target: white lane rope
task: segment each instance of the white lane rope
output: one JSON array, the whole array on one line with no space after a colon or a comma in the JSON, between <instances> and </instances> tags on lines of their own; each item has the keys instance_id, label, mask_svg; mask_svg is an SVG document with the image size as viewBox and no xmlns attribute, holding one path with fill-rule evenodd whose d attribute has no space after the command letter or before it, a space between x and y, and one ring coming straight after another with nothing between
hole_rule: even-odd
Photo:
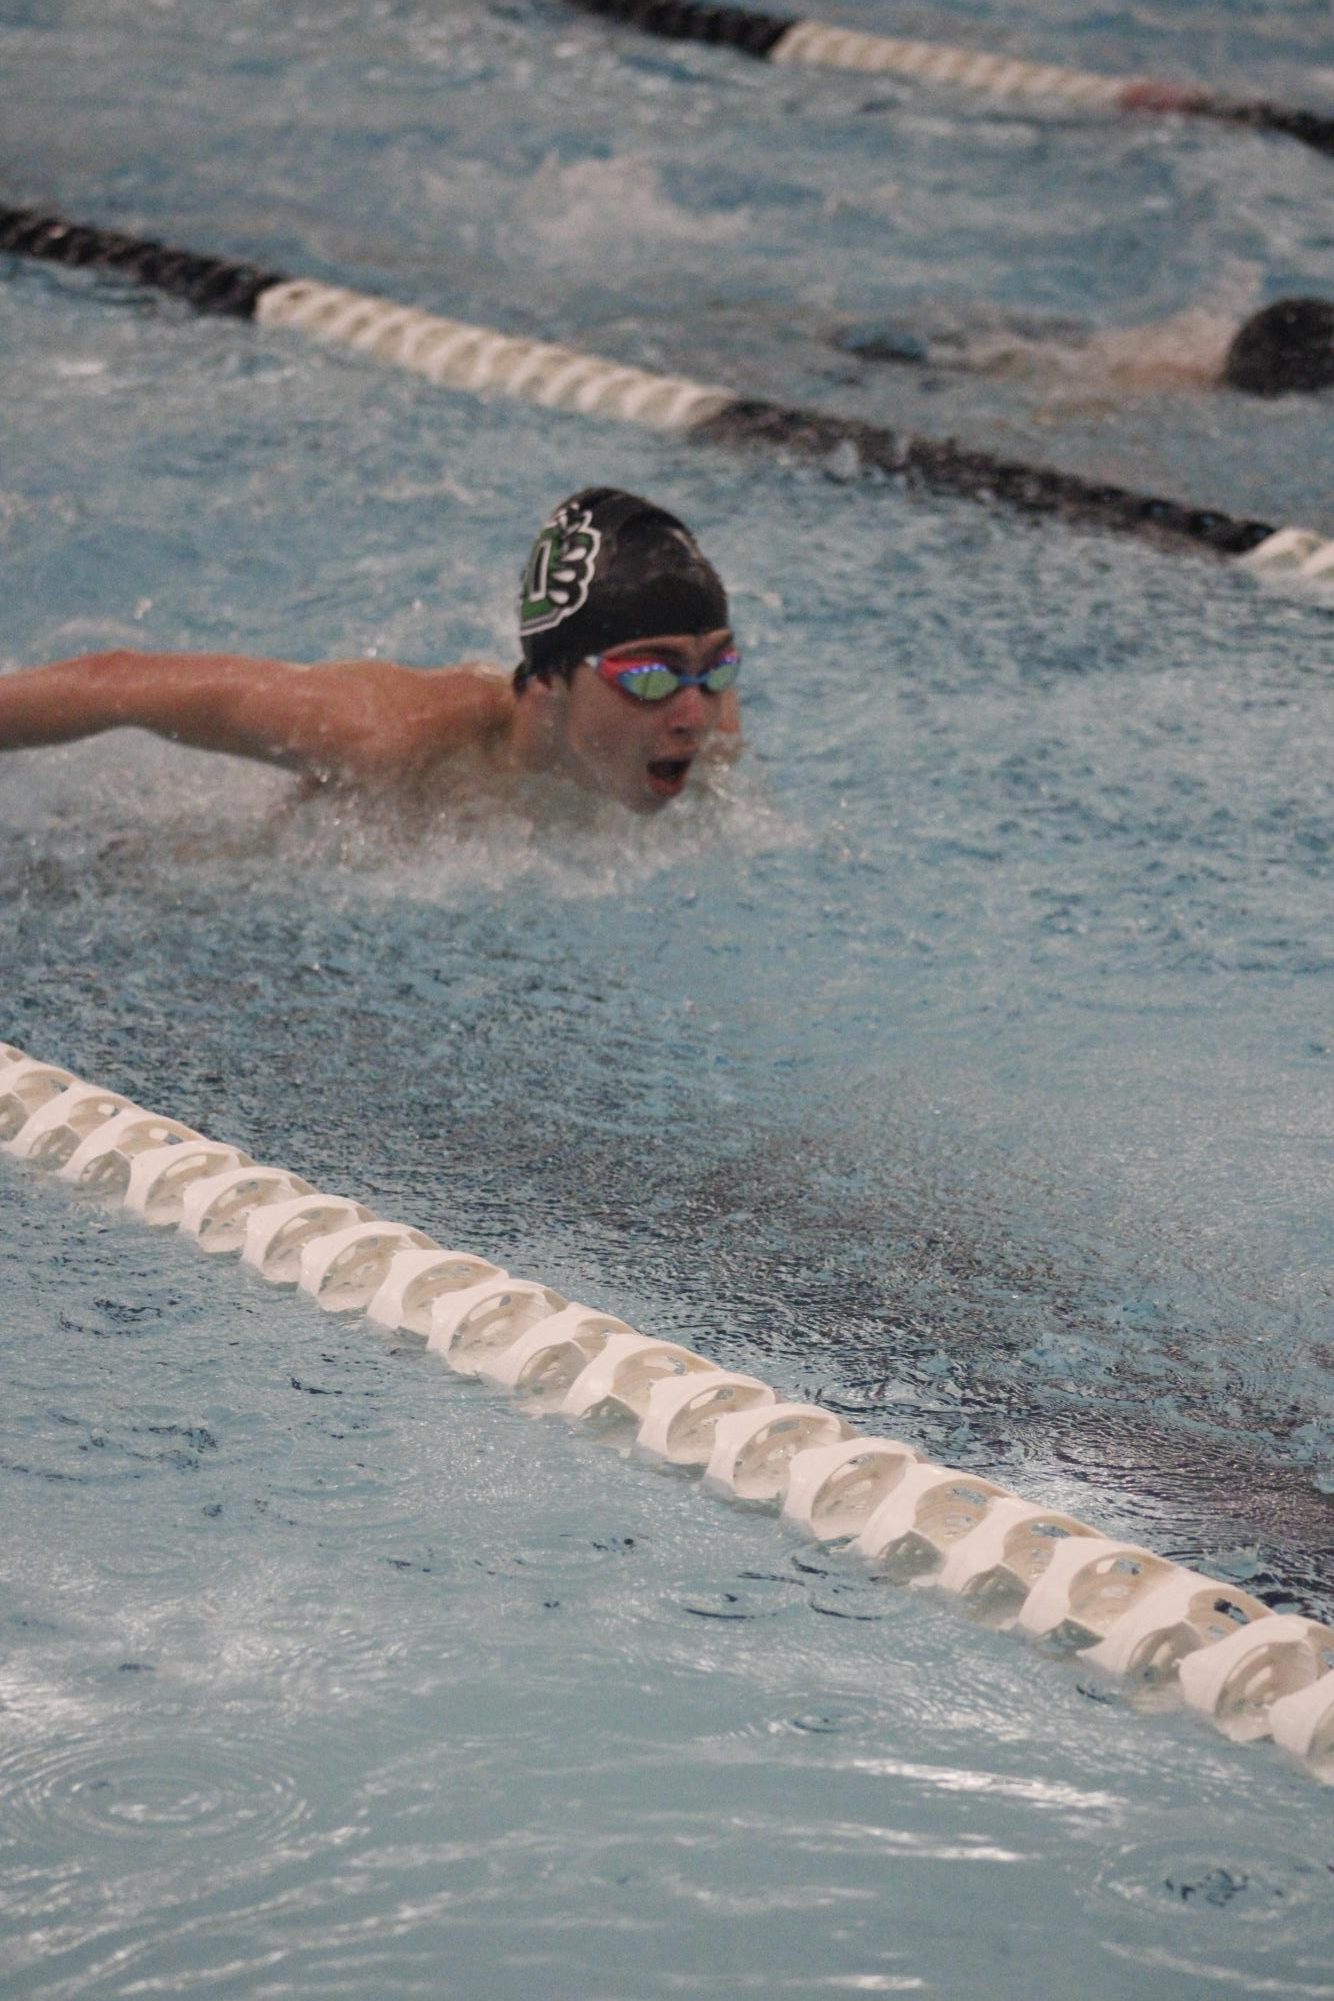
<instances>
[{"instance_id":1,"label":"white lane rope","mask_svg":"<svg viewBox=\"0 0 1334 2001\"><path fill-rule=\"evenodd\" d=\"M773 63L840 68L867 74L891 74L980 91L997 96L1066 101L1087 108L1119 109L1128 86L1128 80L938 44L890 37L806 20L796 22L773 47L769 58Z\"/></svg>"},{"instance_id":2,"label":"white lane rope","mask_svg":"<svg viewBox=\"0 0 1334 2001\"><path fill-rule=\"evenodd\" d=\"M0 251L112 274L186 299L199 311L251 320L402 367L449 391L513 396L541 406L599 419L631 422L725 448L762 450L891 477L915 487L1015 509L1245 561L1250 569L1324 587L1334 582L1334 541L1304 527L1286 527L1134 491L1059 470L842 416L750 398L726 388L602 359L559 344L502 333L348 289L181 250L38 211L0 208Z\"/></svg>"},{"instance_id":3,"label":"white lane rope","mask_svg":"<svg viewBox=\"0 0 1334 2001\"><path fill-rule=\"evenodd\" d=\"M755 58L783 64L829 67L869 75L888 75L986 93L997 97L1064 104L1086 110L1190 116L1287 136L1327 156L1334 156L1334 115L1260 99L1233 99L1197 83L1176 83L1154 77L1109 76L962 47L905 39L705 0L571 0L582 11L665 38L724 46Z\"/></svg>"},{"instance_id":4,"label":"white lane rope","mask_svg":"<svg viewBox=\"0 0 1334 2001\"><path fill-rule=\"evenodd\" d=\"M1325 1782L1334 1782L1334 1628L1300 1616L1276 1614L1247 1592L1098 1531L1064 1511L1033 1503L986 1479L927 1460L905 1440L860 1434L838 1415L815 1404L779 1400L766 1384L459 1250L277 1169L6 1044L0 1044L0 1152L91 1197L120 1203L149 1227L176 1227L210 1253L232 1253L267 1283L293 1285L324 1311L364 1314L376 1325L417 1335L456 1373L521 1397L532 1411L628 1437L641 1460L692 1471L720 1498L779 1509L788 1532L843 1545L887 1582L948 1591L988 1624L1059 1645L1103 1672L1175 1687L1183 1700L1237 1742L1271 1738Z\"/></svg>"},{"instance_id":5,"label":"white lane rope","mask_svg":"<svg viewBox=\"0 0 1334 2001\"><path fill-rule=\"evenodd\" d=\"M254 317L264 327L288 329L420 374L435 386L469 393L511 396L550 408L686 434L726 417L742 400L731 390L627 366L551 343L514 337L317 281L285 281L258 293ZM1276 529L1238 559L1246 569L1321 584L1334 583L1334 541L1304 527Z\"/></svg>"},{"instance_id":6,"label":"white lane rope","mask_svg":"<svg viewBox=\"0 0 1334 2001\"><path fill-rule=\"evenodd\" d=\"M555 344L520 338L402 306L350 290L310 281L287 281L259 293L254 316L262 326L296 330L330 345L339 345L421 375L434 385L476 394L499 393L549 407L683 432L721 413L735 398L731 391L612 362Z\"/></svg>"}]
</instances>

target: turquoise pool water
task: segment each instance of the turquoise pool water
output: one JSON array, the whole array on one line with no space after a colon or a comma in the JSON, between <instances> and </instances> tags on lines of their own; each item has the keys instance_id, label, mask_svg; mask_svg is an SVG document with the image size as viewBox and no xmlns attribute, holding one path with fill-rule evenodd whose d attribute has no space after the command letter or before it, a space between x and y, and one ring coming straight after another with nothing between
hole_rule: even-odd
<instances>
[{"instance_id":1,"label":"turquoise pool water","mask_svg":"<svg viewBox=\"0 0 1334 2001\"><path fill-rule=\"evenodd\" d=\"M0 762L0 1034L430 1231L1193 1563L1329 1619L1334 1420L1331 1302L1331 622L1327 606L1208 564L429 389L405 378L70 275L13 265L0 286L4 666L119 642L409 660L511 654L512 587L535 520L573 485L615 479L682 510L726 571L748 657L747 758L710 791L653 823L456 802L423 830L286 805L286 780L128 735ZM432 1361L6 1168L0 1175L4 1648L0 1676L0 1933L16 1996L642 1996L917 1992L1162 1997L1332 1993L1330 1799L1294 1768L965 1621L943 1599L873 1589L845 1562L460 1384ZM1089 126L611 35L551 8L309 7L0 6L0 52L24 86L0 143L4 195L742 386L905 420L1330 532L1328 408L1174 399L1091 408L1012 387L857 370L828 339L846 321L976 301L1124 326L1210 293L1328 288L1329 164L1280 142L1169 125ZM1111 69L1177 71L1304 102L1332 89L1322 8L887 10L849 3L843 18Z\"/></svg>"}]
</instances>

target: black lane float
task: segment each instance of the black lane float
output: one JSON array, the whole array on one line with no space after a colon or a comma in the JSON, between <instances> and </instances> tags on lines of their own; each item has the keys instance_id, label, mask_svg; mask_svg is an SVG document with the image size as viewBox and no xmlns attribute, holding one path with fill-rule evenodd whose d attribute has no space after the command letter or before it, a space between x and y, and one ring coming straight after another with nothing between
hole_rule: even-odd
<instances>
[{"instance_id":1,"label":"black lane float","mask_svg":"<svg viewBox=\"0 0 1334 2001\"><path fill-rule=\"evenodd\" d=\"M178 297L196 309L291 329L417 372L439 386L475 393L503 393L548 407L658 428L710 444L830 463L842 479L860 472L889 476L912 489L956 495L1014 510L1247 560L1249 565L1334 580L1334 544L1316 533L1180 502L856 419L744 396L731 390L622 365L557 344L514 337L322 282L294 279L242 262L178 250L155 241L75 223L51 212L0 207L0 252L106 273Z\"/></svg>"},{"instance_id":2,"label":"black lane float","mask_svg":"<svg viewBox=\"0 0 1334 2001\"><path fill-rule=\"evenodd\" d=\"M876 75L893 75L1020 100L1043 101L1110 112L1191 116L1287 136L1327 156L1334 157L1334 116L1265 101L1232 99L1201 86L1150 78L1107 76L970 49L868 33L818 21L693 0L569 0L578 10L667 38L717 44L778 64L829 67Z\"/></svg>"}]
</instances>

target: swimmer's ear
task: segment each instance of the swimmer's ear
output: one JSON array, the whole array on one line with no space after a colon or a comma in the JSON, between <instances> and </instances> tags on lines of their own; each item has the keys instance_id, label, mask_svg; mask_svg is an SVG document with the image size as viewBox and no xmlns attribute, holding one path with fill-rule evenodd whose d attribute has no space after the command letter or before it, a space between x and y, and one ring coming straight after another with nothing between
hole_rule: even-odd
<instances>
[{"instance_id":1,"label":"swimmer's ear","mask_svg":"<svg viewBox=\"0 0 1334 2001\"><path fill-rule=\"evenodd\" d=\"M557 759L565 736L568 688L562 676L547 680L534 676L526 682L521 696L523 727L528 734L527 740L544 758Z\"/></svg>"}]
</instances>

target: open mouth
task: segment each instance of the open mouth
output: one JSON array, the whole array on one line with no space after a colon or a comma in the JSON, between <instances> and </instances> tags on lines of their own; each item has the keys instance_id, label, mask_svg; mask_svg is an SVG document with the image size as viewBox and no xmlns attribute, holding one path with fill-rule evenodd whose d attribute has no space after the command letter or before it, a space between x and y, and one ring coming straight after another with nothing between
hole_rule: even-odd
<instances>
[{"instance_id":1,"label":"open mouth","mask_svg":"<svg viewBox=\"0 0 1334 2001\"><path fill-rule=\"evenodd\" d=\"M684 787L692 760L688 757L671 759L659 759L651 762L646 766L651 787L662 796L673 796Z\"/></svg>"}]
</instances>

